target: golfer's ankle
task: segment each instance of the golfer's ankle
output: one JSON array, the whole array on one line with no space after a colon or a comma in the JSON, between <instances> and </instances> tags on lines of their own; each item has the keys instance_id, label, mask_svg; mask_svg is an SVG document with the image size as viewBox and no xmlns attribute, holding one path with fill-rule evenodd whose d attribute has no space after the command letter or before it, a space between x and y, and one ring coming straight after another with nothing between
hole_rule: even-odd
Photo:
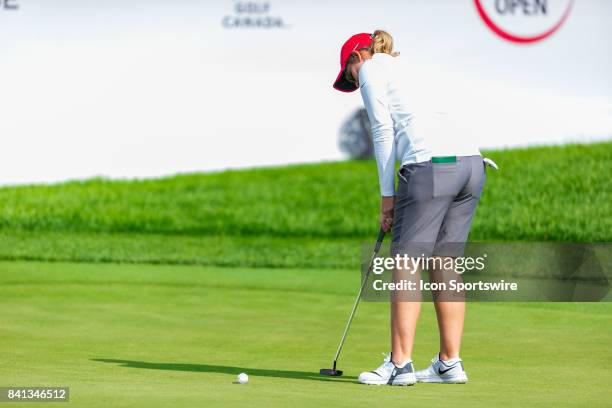
<instances>
[{"instance_id":1,"label":"golfer's ankle","mask_svg":"<svg viewBox=\"0 0 612 408\"><path fill-rule=\"evenodd\" d=\"M411 357L405 354L397 354L399 355L392 354L392 357L391 362L398 367L403 367L407 362L411 361Z\"/></svg>"},{"instance_id":2,"label":"golfer's ankle","mask_svg":"<svg viewBox=\"0 0 612 408\"><path fill-rule=\"evenodd\" d=\"M440 352L439 355L439 359L443 361L446 361L459 357L459 353L454 353Z\"/></svg>"}]
</instances>

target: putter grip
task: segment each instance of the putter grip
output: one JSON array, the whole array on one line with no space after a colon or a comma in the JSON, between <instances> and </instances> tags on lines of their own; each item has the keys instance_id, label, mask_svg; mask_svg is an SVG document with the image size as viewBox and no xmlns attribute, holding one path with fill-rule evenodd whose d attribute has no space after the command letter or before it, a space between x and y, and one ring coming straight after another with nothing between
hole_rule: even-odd
<instances>
[{"instance_id":1,"label":"putter grip","mask_svg":"<svg viewBox=\"0 0 612 408\"><path fill-rule=\"evenodd\" d=\"M381 228L379 232L377 240L374 251L376 253L378 253L380 249L384 239L385 235L385 231Z\"/></svg>"}]
</instances>

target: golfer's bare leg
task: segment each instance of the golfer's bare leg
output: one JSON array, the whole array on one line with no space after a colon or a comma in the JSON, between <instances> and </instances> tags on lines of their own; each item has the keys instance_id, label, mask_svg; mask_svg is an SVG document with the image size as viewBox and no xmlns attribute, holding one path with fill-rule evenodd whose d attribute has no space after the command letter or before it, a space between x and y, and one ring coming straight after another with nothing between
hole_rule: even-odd
<instances>
[{"instance_id":1,"label":"golfer's bare leg","mask_svg":"<svg viewBox=\"0 0 612 408\"><path fill-rule=\"evenodd\" d=\"M392 295L390 307L391 323L392 361L397 364L400 364L411 358L415 336L417 323L421 308L420 293L416 294L413 292L411 295L405 296L401 294L395 297ZM402 271L396 270L394 274L394 280L407 279L414 281L420 276L420 271L416 274L407 275L407 271ZM401 299L409 299L412 297L417 301L404 301Z\"/></svg>"},{"instance_id":2,"label":"golfer's bare leg","mask_svg":"<svg viewBox=\"0 0 612 408\"><path fill-rule=\"evenodd\" d=\"M435 306L440 336L440 359L445 360L451 359L459 356L465 319L466 307L465 302L462 295L458 296L454 293L452 301L443 293L435 302ZM457 274L453 270L435 269L430 270L430 281L435 282L440 282L444 281L448 283L449 279L461 280L461 275Z\"/></svg>"}]
</instances>

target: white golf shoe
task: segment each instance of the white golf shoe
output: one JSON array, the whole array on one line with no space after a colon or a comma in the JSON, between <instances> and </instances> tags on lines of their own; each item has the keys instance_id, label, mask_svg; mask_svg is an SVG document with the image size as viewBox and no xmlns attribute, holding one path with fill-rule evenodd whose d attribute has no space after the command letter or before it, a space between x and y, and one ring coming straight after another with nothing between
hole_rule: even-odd
<instances>
[{"instance_id":1,"label":"white golf shoe","mask_svg":"<svg viewBox=\"0 0 612 408\"><path fill-rule=\"evenodd\" d=\"M432 359L432 364L426 369L417 371L415 375L418 382L429 383L463 384L468 382L468 378L464 369L462 360L459 357L444 361L439 359L439 355L438 355Z\"/></svg>"},{"instance_id":2,"label":"white golf shoe","mask_svg":"<svg viewBox=\"0 0 612 408\"><path fill-rule=\"evenodd\" d=\"M411 360L407 361L403 366L399 367L394 364L391 360L391 356L389 353L386 357L382 365L375 370L361 373L359 377L359 382L364 384L373 385L412 385L416 383L413 364Z\"/></svg>"}]
</instances>

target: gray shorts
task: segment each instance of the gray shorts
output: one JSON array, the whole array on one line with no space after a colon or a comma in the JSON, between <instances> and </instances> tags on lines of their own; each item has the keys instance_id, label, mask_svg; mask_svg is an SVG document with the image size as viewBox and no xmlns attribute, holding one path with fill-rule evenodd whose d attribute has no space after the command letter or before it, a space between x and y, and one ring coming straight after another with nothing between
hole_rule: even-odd
<instances>
[{"instance_id":1,"label":"gray shorts","mask_svg":"<svg viewBox=\"0 0 612 408\"><path fill-rule=\"evenodd\" d=\"M472 220L485 183L486 175L482 156L457 156L455 162L453 158L441 159L435 158L430 161L405 165L398 172L399 180L395 200L394 220L392 229L393 241L392 249L394 253L401 253L416 257L423 256L461 256L470 230Z\"/></svg>"}]
</instances>

